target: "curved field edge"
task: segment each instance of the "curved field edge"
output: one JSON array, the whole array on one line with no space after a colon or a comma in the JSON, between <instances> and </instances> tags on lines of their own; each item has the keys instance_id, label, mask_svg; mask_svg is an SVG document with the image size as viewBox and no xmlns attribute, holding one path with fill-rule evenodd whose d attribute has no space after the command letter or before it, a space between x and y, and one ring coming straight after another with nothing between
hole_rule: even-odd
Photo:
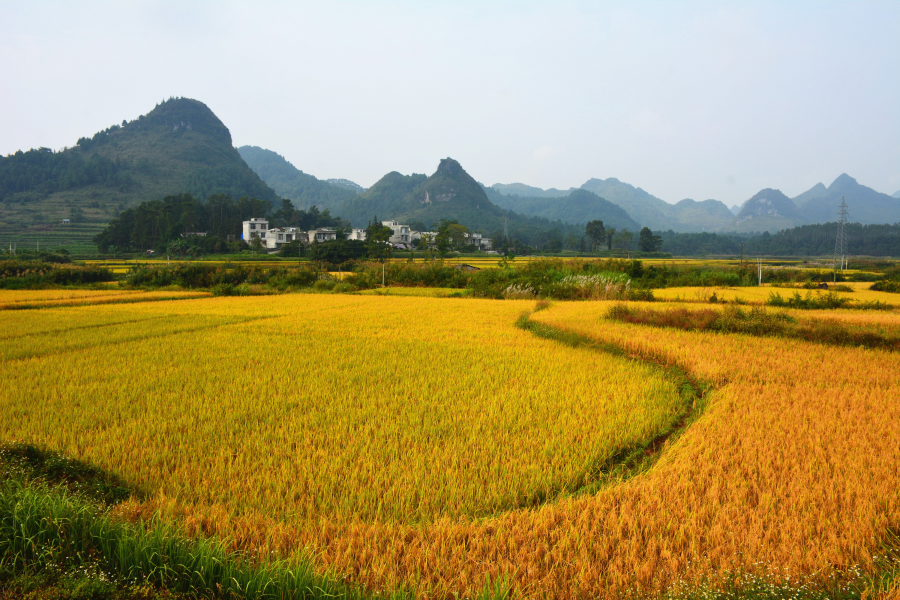
<instances>
[{"instance_id":1,"label":"curved field edge","mask_svg":"<svg viewBox=\"0 0 900 600\"><path fill-rule=\"evenodd\" d=\"M842 588L824 591L807 587L802 582L792 586L790 582L780 582L760 577L752 573L745 573L738 567L727 574L725 580L712 581L709 588L705 588L702 576L695 582L679 586L677 582L664 595L672 595L676 597L713 597L717 596L732 597L736 596L768 598L794 597L803 598L834 597L859 597L865 590L884 588L872 579L864 586L861 579L854 588ZM644 591L619 588L617 596L624 597L633 596L640 597L644 595ZM563 336L573 336L572 332L558 327L557 331ZM523 595L532 595L525 586L516 589ZM635 353L634 346L624 346L628 354ZM666 362L658 355L654 355L657 362ZM572 594L581 597L586 597L583 592ZM574 335L584 336L584 333ZM555 507L546 507L551 510Z\"/></svg>"},{"instance_id":2,"label":"curved field edge","mask_svg":"<svg viewBox=\"0 0 900 600\"><path fill-rule=\"evenodd\" d=\"M489 517L511 508L537 506L547 499L583 486L584 476L625 446L648 439L667 427L681 406L678 390L647 365L558 346L513 327L516 315L531 302L331 297L327 296L197 300L191 317L183 303L174 322L259 317L281 307L292 314L263 324L233 324L218 328L22 361L3 376L11 392L0 404L8 418L0 427L7 439L39 444L100 465L202 512L223 509L233 518L261 516L295 524L307 516L336 515L331 521L401 521L415 524L435 518ZM302 350L263 355L245 340L261 331L262 339L303 345ZM74 336L95 343L116 332L91 330ZM280 385L293 374L317 385ZM136 334L148 327L123 325L118 329ZM20 352L29 349L15 339L6 345ZM111 310L80 310L82 317ZM147 317L164 308L141 311ZM300 548L309 540L294 538Z\"/></svg>"}]
</instances>

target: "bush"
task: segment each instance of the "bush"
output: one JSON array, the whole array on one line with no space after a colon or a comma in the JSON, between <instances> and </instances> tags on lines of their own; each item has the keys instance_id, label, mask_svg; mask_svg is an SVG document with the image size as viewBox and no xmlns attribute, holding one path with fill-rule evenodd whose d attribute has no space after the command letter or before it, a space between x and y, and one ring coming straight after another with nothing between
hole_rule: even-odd
<instances>
[{"instance_id":1,"label":"bush","mask_svg":"<svg viewBox=\"0 0 900 600\"><path fill-rule=\"evenodd\" d=\"M313 289L317 291L332 291L336 286L336 282L329 280L325 279L321 279L314 282Z\"/></svg>"},{"instance_id":2,"label":"bush","mask_svg":"<svg viewBox=\"0 0 900 600\"><path fill-rule=\"evenodd\" d=\"M114 277L111 271L104 268L92 266L75 266L59 267L48 263L36 261L12 261L0 261L0 288L7 289L30 289L89 284L113 281Z\"/></svg>"}]
</instances>

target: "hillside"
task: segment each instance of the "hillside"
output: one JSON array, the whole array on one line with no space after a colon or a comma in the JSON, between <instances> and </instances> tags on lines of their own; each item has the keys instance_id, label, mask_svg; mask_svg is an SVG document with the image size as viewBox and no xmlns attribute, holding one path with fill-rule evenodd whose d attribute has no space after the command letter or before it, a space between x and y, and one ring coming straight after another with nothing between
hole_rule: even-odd
<instances>
[{"instance_id":1,"label":"hillside","mask_svg":"<svg viewBox=\"0 0 900 600\"><path fill-rule=\"evenodd\" d=\"M636 231L641 228L624 209L587 190L574 189L560 197L545 196L541 197L526 197L506 195L497 191L497 185L486 189L489 198L500 207L530 215L577 224L584 224L593 220L602 220L607 227Z\"/></svg>"},{"instance_id":2,"label":"hillside","mask_svg":"<svg viewBox=\"0 0 900 600\"><path fill-rule=\"evenodd\" d=\"M605 179L590 179L579 188L572 188L566 191L553 189L545 190L519 183L509 184L495 184L489 188L507 198L494 200L503 207L529 215L539 215L550 219L573 223L583 222L587 215L577 212L577 206L583 206L585 197L576 195L571 202L547 203L546 198L564 199L579 190L591 192L595 196L622 209L638 227L647 226L656 231L696 232L717 230L731 221L735 213L731 211L721 202L714 200L696 201L687 199L673 205L666 202L641 189L613 178Z\"/></svg>"},{"instance_id":3,"label":"hillside","mask_svg":"<svg viewBox=\"0 0 900 600\"><path fill-rule=\"evenodd\" d=\"M345 202L336 214L351 220L355 227L363 227L376 215L380 220L395 219L409 223L420 223L427 228L441 219L456 220L471 230L494 236L502 234L504 227L508 230L510 239L517 239L523 243L542 247L552 239L559 240L566 235L583 236L583 227L572 226L538 217L527 217L504 209L491 202L483 186L473 179L456 160L447 158L441 160L436 172L430 176L421 174L403 175L397 172L389 173L363 193Z\"/></svg>"},{"instance_id":4,"label":"hillside","mask_svg":"<svg viewBox=\"0 0 900 600\"><path fill-rule=\"evenodd\" d=\"M567 190L559 190L554 188L546 189L530 186L521 183L503 184L498 183L489 187L500 194L509 196L530 197L561 197L569 195L574 188Z\"/></svg>"},{"instance_id":5,"label":"hillside","mask_svg":"<svg viewBox=\"0 0 900 600\"><path fill-rule=\"evenodd\" d=\"M407 221L420 221L428 225L441 219L454 219L471 228L484 228L488 222L500 219L505 212L490 202L481 185L468 174L457 161L448 158L441 160L436 172L429 177L416 174L405 176L395 172L389 173L364 193L344 203L339 214L345 218L349 218L354 224L366 222L375 215L383 219L395 219Z\"/></svg>"},{"instance_id":6,"label":"hillside","mask_svg":"<svg viewBox=\"0 0 900 600\"><path fill-rule=\"evenodd\" d=\"M774 232L804 224L805 221L799 210L792 200L778 190L768 188L762 190L745 202L739 213L724 229L725 231L744 232L760 232L765 231Z\"/></svg>"},{"instance_id":7,"label":"hillside","mask_svg":"<svg viewBox=\"0 0 900 600\"><path fill-rule=\"evenodd\" d=\"M187 191L200 199L221 192L235 197L248 196L275 202L279 197L244 162L232 144L230 132L206 105L196 100L178 98L162 102L147 114L78 140L74 147L57 152L42 147L0 158L0 243L11 241L36 245L39 241L70 246L77 251L94 251L89 239L121 211L141 202ZM66 228L60 224L62 218L70 218L74 223Z\"/></svg>"},{"instance_id":8,"label":"hillside","mask_svg":"<svg viewBox=\"0 0 900 600\"><path fill-rule=\"evenodd\" d=\"M340 184L335 185L329 182L323 181L298 169L283 157L275 152L255 146L242 146L237 150L245 162L259 177L282 197L291 199L297 208L304 210L314 205L322 209L328 208L334 211L345 201L357 195L357 191Z\"/></svg>"},{"instance_id":9,"label":"hillside","mask_svg":"<svg viewBox=\"0 0 900 600\"><path fill-rule=\"evenodd\" d=\"M900 198L900 190L898 190L891 196L894 198Z\"/></svg>"},{"instance_id":10,"label":"hillside","mask_svg":"<svg viewBox=\"0 0 900 600\"><path fill-rule=\"evenodd\" d=\"M817 183L815 186L803 193L791 199L797 207L802 207L807 202L812 199L820 197L827 193L827 188L821 183Z\"/></svg>"},{"instance_id":11,"label":"hillside","mask_svg":"<svg viewBox=\"0 0 900 600\"><path fill-rule=\"evenodd\" d=\"M800 209L806 223L821 223L838 220L838 211L842 197L846 199L851 221L866 224L900 223L900 200L861 185L852 177L843 173L827 188L821 196L808 200Z\"/></svg>"}]
</instances>

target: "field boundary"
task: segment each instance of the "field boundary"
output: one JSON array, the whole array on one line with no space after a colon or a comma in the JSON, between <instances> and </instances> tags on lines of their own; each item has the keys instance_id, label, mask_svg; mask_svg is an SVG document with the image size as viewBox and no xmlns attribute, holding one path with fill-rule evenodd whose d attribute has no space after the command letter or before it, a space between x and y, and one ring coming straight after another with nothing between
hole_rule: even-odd
<instances>
[{"instance_id":1,"label":"field boundary","mask_svg":"<svg viewBox=\"0 0 900 600\"><path fill-rule=\"evenodd\" d=\"M701 416L707 407L707 394L715 389L712 385L692 376L682 366L666 364L648 357L629 354L619 346L600 342L587 336L530 320L531 314L550 308L551 304L545 301L539 301L534 310L522 312L515 326L538 337L549 340L574 348L583 348L590 351L610 354L646 363L662 371L666 379L674 384L678 390L682 403L681 410L669 426L648 441L631 445L621 449L603 463L584 476L597 475L597 479L570 492L572 496L593 494L609 485L627 480L644 472L654 465L666 447L679 438ZM549 500L556 501L561 497L555 496Z\"/></svg>"}]
</instances>

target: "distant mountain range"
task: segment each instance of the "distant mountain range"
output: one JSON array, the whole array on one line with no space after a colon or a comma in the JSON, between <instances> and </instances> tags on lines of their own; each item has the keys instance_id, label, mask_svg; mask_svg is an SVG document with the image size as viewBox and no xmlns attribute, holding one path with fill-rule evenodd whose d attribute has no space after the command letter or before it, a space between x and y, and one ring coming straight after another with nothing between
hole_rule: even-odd
<instances>
[{"instance_id":1,"label":"distant mountain range","mask_svg":"<svg viewBox=\"0 0 900 600\"><path fill-rule=\"evenodd\" d=\"M752 232L768 231L773 232L799 225L838 221L838 211L842 197L847 201L850 222L866 224L900 223L900 200L859 184L855 179L843 173L826 188L821 182L791 200L778 190L764 189L745 203L732 222L725 226L721 231Z\"/></svg>"},{"instance_id":2,"label":"distant mountain range","mask_svg":"<svg viewBox=\"0 0 900 600\"><path fill-rule=\"evenodd\" d=\"M888 196L861 185L849 175L842 174L828 187L820 183L792 199L777 190L764 189L743 203L729 208L717 200L694 201L686 198L673 206L641 189L615 179L591 179L579 188L544 190L522 184L496 184L490 187L499 197L491 196L498 205L527 214L534 214L570 222L603 219L610 202L624 210L631 219L656 231L695 232L774 232L799 225L837 221L837 212L842 196L847 201L852 222L875 224L900 222L900 192ZM586 202L583 198L574 199L584 190L593 192L601 201Z\"/></svg>"},{"instance_id":3,"label":"distant mountain range","mask_svg":"<svg viewBox=\"0 0 900 600\"><path fill-rule=\"evenodd\" d=\"M298 169L283 157L275 152L255 146L241 146L238 151L243 160L271 187L282 197L291 199L297 208L306 209L314 205L324 208L335 208L341 205L344 201L356 196L363 188L347 180L337 180L323 181Z\"/></svg>"},{"instance_id":4,"label":"distant mountain range","mask_svg":"<svg viewBox=\"0 0 900 600\"><path fill-rule=\"evenodd\" d=\"M522 184L495 184L490 188L508 199L494 199L501 206L527 214L535 214L568 222L585 222L596 219L606 220L611 218L615 227L636 227L621 221L622 214L610 215L609 203L621 209L630 222L649 227L653 230L684 232L716 231L731 221L735 214L722 203L716 200L695 201L687 198L674 206L638 188L614 178L607 179L590 179L579 188L574 188L564 191L554 189L544 190ZM585 191L603 202L591 201L584 195Z\"/></svg>"},{"instance_id":5,"label":"distant mountain range","mask_svg":"<svg viewBox=\"0 0 900 600\"><path fill-rule=\"evenodd\" d=\"M637 230L646 225L655 231L696 232L772 232L799 225L835 221L841 197L847 200L851 221L872 224L900 222L900 190L892 196L875 192L844 173L827 187L822 182L792 199L773 189L764 189L739 206L728 207L720 201L684 199L672 205L639 188L614 178L589 180L577 188L547 190L519 183L484 186L471 178L457 161L446 157L431 176L390 172L368 190L347 179L321 180L300 170L277 153L253 145L234 149L229 130L203 102L179 97L161 103L145 115L78 140L74 147L55 152L42 147L0 158L0 231L25 232L50 227L66 217L96 229L126 208L141 202L187 191L201 199L220 192L236 198L250 196L277 203L280 198L290 198L299 209L316 205L363 227L372 217L403 219L427 227L442 218L455 219L474 230L492 233L508 228L511 235L535 236L537 231L582 235L585 222L599 219L612 228Z\"/></svg>"}]
</instances>

